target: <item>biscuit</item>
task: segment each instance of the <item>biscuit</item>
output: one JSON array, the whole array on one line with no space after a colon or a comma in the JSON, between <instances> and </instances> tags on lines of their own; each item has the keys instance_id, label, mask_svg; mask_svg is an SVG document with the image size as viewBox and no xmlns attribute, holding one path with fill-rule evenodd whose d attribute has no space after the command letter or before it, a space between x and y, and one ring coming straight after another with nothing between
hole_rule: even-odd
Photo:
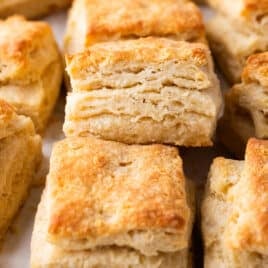
<instances>
[{"instance_id":1,"label":"biscuit","mask_svg":"<svg viewBox=\"0 0 268 268\"><path fill-rule=\"evenodd\" d=\"M16 115L14 108L2 100L0 100L0 182L0 240L2 239L16 213L17 213L27 195L34 174L41 157L41 141L40 136L35 134L34 126L30 118L23 116Z\"/></svg>"},{"instance_id":2,"label":"biscuit","mask_svg":"<svg viewBox=\"0 0 268 268\"><path fill-rule=\"evenodd\" d=\"M181 159L176 148L160 145L127 145L115 142L105 141L89 137L85 138L73 137L59 142L54 146L50 162L50 170L47 180L46 190L38 210L32 241L32 267L108 267L170 267L187 267L193 216L193 208L192 193L188 191L183 172ZM47 254L40 254L40 247L45 249Z\"/></svg>"},{"instance_id":3,"label":"biscuit","mask_svg":"<svg viewBox=\"0 0 268 268\"><path fill-rule=\"evenodd\" d=\"M267 210L268 196L267 178L268 174L268 141L254 139L250 139L248 143L245 157L245 161L238 161L221 158L215 159L211 167L207 189L202 207L202 227L205 250L205 268L224 267L235 267L239 268L250 267L257 267L262 268L267 267L268 261L268 234L267 230L268 222Z\"/></svg>"},{"instance_id":4,"label":"biscuit","mask_svg":"<svg viewBox=\"0 0 268 268\"><path fill-rule=\"evenodd\" d=\"M62 80L62 68L61 57L50 27L46 22L30 22L19 16L14 16L0 22L0 97L15 106L18 113L31 117L38 132L41 132L45 127L57 99L59 93Z\"/></svg>"},{"instance_id":5,"label":"biscuit","mask_svg":"<svg viewBox=\"0 0 268 268\"><path fill-rule=\"evenodd\" d=\"M208 38L210 42L212 50L216 57L218 63L222 70L226 75L230 82L239 82L241 77L242 70L248 57L254 53L268 51L268 26L267 24L268 4L267 0L243 0L239 1L225 0L208 0L209 4L216 10L216 16L209 21L207 25Z\"/></svg>"},{"instance_id":6,"label":"biscuit","mask_svg":"<svg viewBox=\"0 0 268 268\"><path fill-rule=\"evenodd\" d=\"M65 136L83 136L94 135L103 139L119 141L130 144L137 143L141 144L156 143L162 143L189 146L205 146L212 145L212 138L216 124L217 118L220 112L222 99L217 78L214 73L210 52L206 45L198 43L191 43L166 39L149 37L144 39L99 43L94 45L84 52L67 57L67 71L70 77L73 90L67 97L66 114L64 128Z\"/></svg>"},{"instance_id":7,"label":"biscuit","mask_svg":"<svg viewBox=\"0 0 268 268\"><path fill-rule=\"evenodd\" d=\"M105 0L76 0L73 5L70 12L67 25L67 29L65 37L65 52L71 54L79 52L91 45L98 42L118 40L121 39L133 39L141 37L153 36L166 37L177 40L198 41L205 42L205 31L201 12L195 4L187 0L153 0L149 1L145 0L115 0L108 2Z\"/></svg>"}]
</instances>

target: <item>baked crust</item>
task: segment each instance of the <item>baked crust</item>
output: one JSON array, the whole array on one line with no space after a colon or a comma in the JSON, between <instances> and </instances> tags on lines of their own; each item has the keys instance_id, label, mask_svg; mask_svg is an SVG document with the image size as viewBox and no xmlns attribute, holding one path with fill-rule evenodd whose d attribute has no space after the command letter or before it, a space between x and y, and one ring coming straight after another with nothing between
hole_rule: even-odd
<instances>
[{"instance_id":1,"label":"baked crust","mask_svg":"<svg viewBox=\"0 0 268 268\"><path fill-rule=\"evenodd\" d=\"M93 135L108 140L113 140L131 144L163 143L190 146L208 146L212 144L212 139L218 115L221 108L221 95L217 79L214 72L210 51L206 45L199 43L191 43L160 38L149 37L144 39L99 43L92 46L84 52L67 57L67 70L70 76L73 90L67 97L66 114L64 128L65 136L82 136Z\"/></svg>"},{"instance_id":2,"label":"baked crust","mask_svg":"<svg viewBox=\"0 0 268 268\"><path fill-rule=\"evenodd\" d=\"M202 222L203 236L205 244L205 267L215 267L215 265L222 267L244 267L247 265L251 267L266 267L268 263L267 251L268 241L268 234L267 197L268 189L266 183L267 178L268 150L268 142L264 140L251 139L248 143L246 152L245 161L237 161L220 158L216 159L211 167L208 186L202 208Z\"/></svg>"},{"instance_id":3,"label":"baked crust","mask_svg":"<svg viewBox=\"0 0 268 268\"><path fill-rule=\"evenodd\" d=\"M91 84L83 80L87 79L90 74L99 70L104 65L114 67L120 63L125 62L129 63L134 60L137 64L154 63L159 64L165 61L173 60L175 59L181 61L189 61L198 67L203 67L208 68L210 57L209 59L210 54L207 46L198 43L192 44L183 41L179 42L163 38L148 37L143 39L123 41L107 42L93 45L85 51L83 52L72 55L67 55L66 58L67 70L71 78L72 86L74 91L98 89L100 87L101 81L98 83L94 82Z\"/></svg>"},{"instance_id":4,"label":"baked crust","mask_svg":"<svg viewBox=\"0 0 268 268\"><path fill-rule=\"evenodd\" d=\"M224 116L220 121L219 134L221 140L230 150L235 152L238 156L242 156L247 142L250 137L255 137L264 139L268 138L268 126L267 122L268 106L267 107L268 99L267 95L268 89L268 52L253 55L248 59L246 67L244 69L242 77L242 83L233 86L226 95L226 102ZM235 140L236 146L234 143Z\"/></svg>"},{"instance_id":5,"label":"baked crust","mask_svg":"<svg viewBox=\"0 0 268 268\"><path fill-rule=\"evenodd\" d=\"M60 9L66 8L67 7L71 4L72 0L43 0L39 2L35 0L2 0L0 4L0 16L1 18L5 18L15 14L19 14L24 16L30 19L37 18L51 13Z\"/></svg>"},{"instance_id":6,"label":"baked crust","mask_svg":"<svg viewBox=\"0 0 268 268\"><path fill-rule=\"evenodd\" d=\"M29 189L32 182L32 179L40 160L41 154L41 141L40 136L36 135L33 124L30 118L17 115L13 107L2 100L0 100L0 180L0 240L2 239L12 220L18 211L27 195Z\"/></svg>"},{"instance_id":7,"label":"baked crust","mask_svg":"<svg viewBox=\"0 0 268 268\"><path fill-rule=\"evenodd\" d=\"M58 56L52 36L52 31L48 24L44 22L33 22L27 21L22 17L18 16L14 16L0 22L0 46L1 68L0 78L1 84L5 84L11 81L20 84L26 84L30 81L38 79L52 59L56 60ZM45 47L47 47L47 53L49 54L44 53ZM18 27L20 30L18 33Z\"/></svg>"},{"instance_id":8,"label":"baked crust","mask_svg":"<svg viewBox=\"0 0 268 268\"><path fill-rule=\"evenodd\" d=\"M185 0L169 0L165 1L157 0L150 1L142 0L116 0L109 3L104 0L99 1L95 0L79 0L74 2L73 6L70 12L65 40L65 48L67 53L72 53L80 51L94 43L105 41L123 39L128 39L151 36L169 37L179 40L198 41L196 40L205 41L205 36L204 26L201 13L197 7L191 1Z\"/></svg>"},{"instance_id":9,"label":"baked crust","mask_svg":"<svg viewBox=\"0 0 268 268\"><path fill-rule=\"evenodd\" d=\"M268 87L268 52L264 52L264 53L255 54L249 57L247 61L247 65L245 67L242 76L242 81L245 83L258 83L262 86L264 87Z\"/></svg>"},{"instance_id":10,"label":"baked crust","mask_svg":"<svg viewBox=\"0 0 268 268\"><path fill-rule=\"evenodd\" d=\"M93 138L79 138L75 137L65 139L55 145L52 153L50 170L47 181L49 206L49 217L48 238L50 242L67 249L90 249L100 246L125 246L133 248L148 256L157 255L157 251L172 252L187 248L191 231L192 216L186 199L185 180L182 168L182 162L178 154L177 149L161 145L153 145L147 146L135 145L131 146L113 142L104 141Z\"/></svg>"},{"instance_id":11,"label":"baked crust","mask_svg":"<svg viewBox=\"0 0 268 268\"><path fill-rule=\"evenodd\" d=\"M4 99L15 106L20 114L23 114L31 117L38 131L42 131L44 128L55 103L60 90L62 75L62 65L59 51L50 26L44 22L33 22L27 21L22 17L18 16L14 16L0 22L0 56L1 60L0 69L0 98Z\"/></svg>"}]
</instances>

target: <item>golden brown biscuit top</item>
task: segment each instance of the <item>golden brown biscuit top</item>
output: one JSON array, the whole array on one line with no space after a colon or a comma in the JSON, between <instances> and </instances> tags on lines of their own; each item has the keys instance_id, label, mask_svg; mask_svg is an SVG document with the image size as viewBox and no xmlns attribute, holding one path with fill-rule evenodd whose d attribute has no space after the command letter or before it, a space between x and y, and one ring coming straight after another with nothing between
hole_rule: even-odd
<instances>
[{"instance_id":1,"label":"golden brown biscuit top","mask_svg":"<svg viewBox=\"0 0 268 268\"><path fill-rule=\"evenodd\" d=\"M267 255L268 253L268 141L263 140L251 139L248 143L246 151L244 170L240 180L233 194L235 208L230 220L231 224L229 230L230 231L229 236L231 244L233 247L242 249Z\"/></svg>"},{"instance_id":2,"label":"golden brown biscuit top","mask_svg":"<svg viewBox=\"0 0 268 268\"><path fill-rule=\"evenodd\" d=\"M45 67L46 67L51 60L57 58L56 47L50 26L44 22L31 22L26 20L20 16L13 16L5 20L1 20L0 23L0 84L15 83L27 83L30 81L37 80Z\"/></svg>"},{"instance_id":3,"label":"golden brown biscuit top","mask_svg":"<svg viewBox=\"0 0 268 268\"><path fill-rule=\"evenodd\" d=\"M171 61L185 63L185 62L190 63L191 62L198 67L207 68L210 63L210 53L208 48L206 45L199 43L190 43L182 41L176 41L164 38L159 38L150 37L132 40L109 42L95 44L85 51L77 54L67 56L66 58L67 70L71 78L86 81L87 76L91 73L97 72L101 69L107 68L112 69L114 66L114 71L119 68L122 70L125 68L135 68L138 70L132 70L134 73L139 71L138 68L139 65L158 64L164 63L166 61Z\"/></svg>"},{"instance_id":4,"label":"golden brown biscuit top","mask_svg":"<svg viewBox=\"0 0 268 268\"><path fill-rule=\"evenodd\" d=\"M115 142L104 141L89 137L84 138L68 138L57 143L53 149L50 171L48 177L49 221L49 235L65 238L79 239L105 236L138 230L161 230L185 234L190 212L186 201L185 184L181 161L176 148L160 145L141 146L137 145L130 146Z\"/></svg>"},{"instance_id":5,"label":"golden brown biscuit top","mask_svg":"<svg viewBox=\"0 0 268 268\"><path fill-rule=\"evenodd\" d=\"M204 26L201 13L196 5L187 0L149 0L115 0L107 2L106 0L78 0L76 4L80 6L81 10L85 9L86 15L87 35L86 46L99 41L104 40L112 39L116 37L126 38L150 36L171 36L175 37L183 33L188 34L193 38L199 38L204 36Z\"/></svg>"},{"instance_id":6,"label":"golden brown biscuit top","mask_svg":"<svg viewBox=\"0 0 268 268\"><path fill-rule=\"evenodd\" d=\"M262 86L267 87L268 85L268 52L264 52L264 53L255 54L249 57L247 61L247 64L243 72L242 79L244 82L248 83L253 82L257 82L261 84Z\"/></svg>"}]
</instances>

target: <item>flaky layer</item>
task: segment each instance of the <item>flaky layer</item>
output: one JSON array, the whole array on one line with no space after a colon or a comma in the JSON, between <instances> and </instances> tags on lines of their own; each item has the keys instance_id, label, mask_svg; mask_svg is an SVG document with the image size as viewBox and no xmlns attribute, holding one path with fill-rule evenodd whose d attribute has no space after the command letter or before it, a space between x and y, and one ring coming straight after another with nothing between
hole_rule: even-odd
<instances>
[{"instance_id":1,"label":"flaky layer","mask_svg":"<svg viewBox=\"0 0 268 268\"><path fill-rule=\"evenodd\" d=\"M99 246L128 246L138 250L147 255L155 255L158 251L173 252L187 247L191 228L191 213L186 198L185 185L181 161L176 149L160 145L142 146L137 145L131 146L89 138L68 138L55 145L51 160L51 167L47 182L48 188L49 224L48 235L49 241L65 248L72 249L87 249Z\"/></svg>"},{"instance_id":2,"label":"flaky layer","mask_svg":"<svg viewBox=\"0 0 268 268\"><path fill-rule=\"evenodd\" d=\"M167 37L178 40L197 41L205 41L204 27L201 13L197 7L190 1L186 0L170 0L166 1L156 0L151 1L141 0L116 0L109 3L104 0L99 1L95 0L76 0L70 12L65 40L65 48L67 53L75 53L83 50L94 43L105 41L124 39L132 39L140 37L152 36Z\"/></svg>"},{"instance_id":3,"label":"flaky layer","mask_svg":"<svg viewBox=\"0 0 268 268\"><path fill-rule=\"evenodd\" d=\"M195 82L201 82L204 78L204 72L212 72L213 65L208 47L200 43L190 43L182 41L176 41L165 38L148 37L135 40L131 40L108 42L96 44L80 53L66 56L67 71L71 79L73 91L97 89L105 85L105 79L111 75L118 75L120 78L120 72L128 72L135 74L139 74L142 70L145 64L149 65L158 64L159 72L169 62L177 64L190 63L194 64L193 69L188 70L191 75L196 75ZM129 83L129 75L124 83ZM203 72L199 69L203 68ZM106 85L111 87L114 85ZM100 79L103 78L104 82Z\"/></svg>"},{"instance_id":4,"label":"flaky layer","mask_svg":"<svg viewBox=\"0 0 268 268\"><path fill-rule=\"evenodd\" d=\"M45 203L46 205L46 193L44 193L41 203L39 205L38 211L36 216L34 228L31 245L31 268L56 268L61 267L70 268L74 267L81 268L88 268L95 267L104 268L108 267L115 268L119 267L124 268L132 267L135 268L143 268L147 267L158 268L185 268L189 266L188 256L188 252L186 249L175 253L162 253L152 257L145 256L134 250L127 247L108 246L87 251L79 250L81 251L65 251L59 247L47 242L46 236L48 221ZM42 248L42 254L39 249Z\"/></svg>"},{"instance_id":5,"label":"flaky layer","mask_svg":"<svg viewBox=\"0 0 268 268\"><path fill-rule=\"evenodd\" d=\"M211 96L204 97L205 93L183 90L179 90L175 87L166 86L159 90L153 90L147 93L143 90L129 89L125 92L121 90L105 90L88 92L72 93L67 98L66 114L64 126L64 131L67 136L87 136L92 135L109 140L113 140L123 142L128 144L139 143L137 144L159 143L174 144L188 146L205 146L213 144L211 139L213 135L216 123L216 107Z\"/></svg>"},{"instance_id":6,"label":"flaky layer","mask_svg":"<svg viewBox=\"0 0 268 268\"><path fill-rule=\"evenodd\" d=\"M207 47L201 44L192 44L159 38L147 38L138 40L103 43L95 45L83 53L67 57L67 69L71 78L73 92L67 97L66 116L64 126L64 131L67 136L79 136L94 135L109 140L114 140L127 143L167 143L188 146L206 146L212 144L212 139L217 119L221 106L221 97L217 79L214 73L210 54Z\"/></svg>"}]
</instances>

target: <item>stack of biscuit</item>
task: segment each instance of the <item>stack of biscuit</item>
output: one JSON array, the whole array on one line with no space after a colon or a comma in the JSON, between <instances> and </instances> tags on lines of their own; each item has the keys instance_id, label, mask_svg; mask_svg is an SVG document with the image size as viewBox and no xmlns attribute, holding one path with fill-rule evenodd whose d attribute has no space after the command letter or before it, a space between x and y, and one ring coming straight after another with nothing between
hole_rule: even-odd
<instances>
[{"instance_id":1,"label":"stack of biscuit","mask_svg":"<svg viewBox=\"0 0 268 268\"><path fill-rule=\"evenodd\" d=\"M38 166L41 159L41 141L40 136L35 133L43 133L45 129L59 94L62 80L62 71L61 56L51 29L47 23L43 22L36 22L28 21L20 16L16 15L4 20L0 20L0 241L4 236L5 232L25 199L33 181Z\"/></svg>"},{"instance_id":2,"label":"stack of biscuit","mask_svg":"<svg viewBox=\"0 0 268 268\"><path fill-rule=\"evenodd\" d=\"M71 83L71 90L67 97L66 111L64 127L66 138L54 145L46 187L38 208L32 240L32 250L31 263L32 267L95 267L124 268L133 267L172 268L191 267L191 237L194 214L194 197L193 190L183 173L182 161L176 148L167 145L178 145L195 147L212 145L214 132L221 109L222 100L218 81L215 75L211 55L206 43L203 23L200 11L192 2L185 0L152 1L142 0L119 0L113 1L75 0L70 13L65 41L66 63ZM40 252L41 247L46 253Z\"/></svg>"},{"instance_id":3,"label":"stack of biscuit","mask_svg":"<svg viewBox=\"0 0 268 268\"><path fill-rule=\"evenodd\" d=\"M245 160L241 161L216 157L211 166L201 210L201 222L204 247L204 268L264 268L268 266L268 141L262 140L268 138L268 103L267 0L207 1L217 13L207 25L209 41L219 65L232 83L236 82L227 93L223 110L221 91L208 45L201 13L197 6L189 0L75 0L70 11L64 41L69 91L67 97L63 130L66 138L54 144L50 161L50 168L36 216L31 244L31 268L193 268L192 243L192 232L196 209L194 188L184 175L182 159L176 146L193 147L212 146L219 117L223 113L218 126L218 136L230 151L241 158L245 155ZM41 159L41 138L37 133L44 133L58 97L63 76L61 56L51 29L47 23L29 21L18 15L0 21L0 241L26 197ZM22 14L29 18L36 18L69 5L72 0L46 0L41 3L31 0L5 0L0 3L0 18L16 13Z\"/></svg>"},{"instance_id":4,"label":"stack of biscuit","mask_svg":"<svg viewBox=\"0 0 268 268\"><path fill-rule=\"evenodd\" d=\"M204 246L204 268L224 267L231 267L241 268L248 267L256 267L261 268L268 267L267 249L268 245L267 233L268 218L267 214L268 194L267 182L268 176L268 144L267 140L268 136L268 100L267 96L268 79L268 45L267 40L268 28L267 22L268 0L243 0L235 1L225 0L221 1L215 0L209 0L210 5L215 9L217 14L208 24L208 34L212 49L220 67L231 83L237 82L225 94L225 107L223 116L219 123L218 134L220 141L237 157L242 159L245 153L245 160L241 161L222 158L216 158L211 166L202 207L202 231Z\"/></svg>"},{"instance_id":5,"label":"stack of biscuit","mask_svg":"<svg viewBox=\"0 0 268 268\"><path fill-rule=\"evenodd\" d=\"M68 94L67 101L64 128L65 136L86 136L91 135L108 140L113 140L130 144L137 143L141 144L160 143L187 146L212 146L212 140L221 106L221 95L218 82L214 72L211 56L207 46L200 43L191 43L163 38L149 37L133 40L98 43L83 52L67 57L67 70L71 78L72 92Z\"/></svg>"},{"instance_id":6,"label":"stack of biscuit","mask_svg":"<svg viewBox=\"0 0 268 268\"><path fill-rule=\"evenodd\" d=\"M68 94L64 130L66 136L84 136L91 135L108 140L113 140L130 144L137 143L141 144L160 143L189 146L205 146L212 145L212 139L221 107L222 100L209 49L205 43L204 27L200 12L194 4L187 0L169 0L164 2L159 0L147 1L116 0L109 7L105 1L80 0L76 0L70 14L65 41L65 50L69 53L74 53L66 58L67 69L71 82L72 92ZM79 14L79 20L73 20ZM116 21L112 18L121 18Z\"/></svg>"},{"instance_id":7,"label":"stack of biscuit","mask_svg":"<svg viewBox=\"0 0 268 268\"><path fill-rule=\"evenodd\" d=\"M268 4L268 0L240 0L235 2L230 0L208 0L209 5L213 8L216 14L207 24L207 31L210 44L216 60L220 68L229 80L232 86L227 92L225 96L225 107L223 116L219 123L218 129L217 133L220 141L237 157L241 159L243 157L247 143L250 137L255 137L261 139L268 139L268 133L267 121L268 113L267 85L268 63L268 25L267 20Z\"/></svg>"}]
</instances>

